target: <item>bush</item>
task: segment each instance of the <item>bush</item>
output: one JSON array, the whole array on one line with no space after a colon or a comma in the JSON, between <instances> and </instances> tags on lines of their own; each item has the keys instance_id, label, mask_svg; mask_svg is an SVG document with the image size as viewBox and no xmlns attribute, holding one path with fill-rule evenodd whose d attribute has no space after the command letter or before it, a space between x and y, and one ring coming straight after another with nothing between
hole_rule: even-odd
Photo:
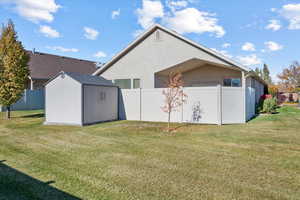
<instances>
[{"instance_id":1,"label":"bush","mask_svg":"<svg viewBox=\"0 0 300 200\"><path fill-rule=\"evenodd\" d=\"M267 98L269 99L265 99L263 103L262 110L261 112L264 113L270 113L268 114L276 112L277 104L277 100L274 98Z\"/></svg>"}]
</instances>

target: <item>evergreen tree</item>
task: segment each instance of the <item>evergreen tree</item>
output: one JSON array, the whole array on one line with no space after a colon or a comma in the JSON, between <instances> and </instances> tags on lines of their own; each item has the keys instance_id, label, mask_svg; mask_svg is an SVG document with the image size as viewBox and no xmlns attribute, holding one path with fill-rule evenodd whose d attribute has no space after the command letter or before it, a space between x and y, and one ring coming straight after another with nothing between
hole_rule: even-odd
<instances>
[{"instance_id":1,"label":"evergreen tree","mask_svg":"<svg viewBox=\"0 0 300 200\"><path fill-rule=\"evenodd\" d=\"M261 77L262 75L262 74L261 70L257 67L255 69L255 74L256 72L257 76Z\"/></svg>"},{"instance_id":2,"label":"evergreen tree","mask_svg":"<svg viewBox=\"0 0 300 200\"><path fill-rule=\"evenodd\" d=\"M271 78L269 69L267 65L268 64L264 64L262 74L263 81L264 80L269 84L273 83L272 82L272 79Z\"/></svg>"},{"instance_id":3,"label":"evergreen tree","mask_svg":"<svg viewBox=\"0 0 300 200\"><path fill-rule=\"evenodd\" d=\"M18 101L22 96L28 79L29 73L28 64L29 60L29 56L19 40L18 42L17 34L15 31L13 21L9 20L8 24L3 26L0 35L0 105L7 106L7 118L10 119L10 106Z\"/></svg>"}]
</instances>

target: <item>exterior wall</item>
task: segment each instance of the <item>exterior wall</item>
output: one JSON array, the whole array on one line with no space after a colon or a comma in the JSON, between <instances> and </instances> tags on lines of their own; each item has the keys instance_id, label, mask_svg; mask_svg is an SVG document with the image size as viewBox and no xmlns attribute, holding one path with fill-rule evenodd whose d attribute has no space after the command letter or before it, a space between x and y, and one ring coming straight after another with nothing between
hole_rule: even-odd
<instances>
[{"instance_id":1,"label":"exterior wall","mask_svg":"<svg viewBox=\"0 0 300 200\"><path fill-rule=\"evenodd\" d=\"M242 101L243 97L243 88L228 88L219 86L217 87L200 87L184 88L184 92L187 94L187 103L178 108L177 111L172 113L171 118L171 122L201 123L206 124L230 124L243 123L245 122L244 118L245 114L244 109L245 103ZM157 88L155 89L145 89L125 90L121 90L119 98L119 104L120 112L119 118L125 120L157 121L158 122L167 122L168 115L163 112L161 108L164 104L164 97L162 94L163 88Z\"/></svg>"},{"instance_id":2,"label":"exterior wall","mask_svg":"<svg viewBox=\"0 0 300 200\"><path fill-rule=\"evenodd\" d=\"M153 33L142 42L111 66L105 72L100 75L105 78L111 80L115 79L119 79L130 78L130 79L137 78L141 79L141 87L148 89L154 88L154 74L159 71L163 70L169 67L186 61L190 59L196 58L204 60L210 62L230 66L230 65L211 55L201 50L196 48L185 42L173 36L168 34L163 31L159 30L160 36L159 40L156 39L156 32Z\"/></svg>"},{"instance_id":3,"label":"exterior wall","mask_svg":"<svg viewBox=\"0 0 300 200\"><path fill-rule=\"evenodd\" d=\"M66 74L63 79L62 76L59 76L47 84L45 93L45 110L46 124L63 124L78 125L82 125L82 85L68 76Z\"/></svg>"},{"instance_id":4,"label":"exterior wall","mask_svg":"<svg viewBox=\"0 0 300 200\"><path fill-rule=\"evenodd\" d=\"M44 90L25 90L22 98L16 103L11 106L11 110L13 111L22 110L35 110L44 109L45 106L44 101L45 101ZM2 107L0 104L0 112L5 111L6 111L6 107Z\"/></svg>"},{"instance_id":5,"label":"exterior wall","mask_svg":"<svg viewBox=\"0 0 300 200\"><path fill-rule=\"evenodd\" d=\"M98 122L116 120L118 119L118 88L114 87L95 86L89 85L84 85L83 88L83 93L84 97L83 102L83 120L84 124L90 124Z\"/></svg>"},{"instance_id":6,"label":"exterior wall","mask_svg":"<svg viewBox=\"0 0 300 200\"><path fill-rule=\"evenodd\" d=\"M236 70L210 65L207 65L203 66L198 66L200 67L193 70L182 73L185 86L184 84L185 87L203 87L212 86L223 85L223 82L224 78L242 78L241 72ZM155 77L155 87L157 88L161 88L165 87L165 84L164 84L168 77L157 75Z\"/></svg>"}]
</instances>

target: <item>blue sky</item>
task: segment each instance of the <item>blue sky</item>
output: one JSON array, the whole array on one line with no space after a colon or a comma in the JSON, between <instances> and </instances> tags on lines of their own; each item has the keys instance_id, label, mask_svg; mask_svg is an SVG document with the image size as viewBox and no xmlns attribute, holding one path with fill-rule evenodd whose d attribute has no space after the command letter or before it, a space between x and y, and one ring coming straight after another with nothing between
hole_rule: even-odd
<instances>
[{"instance_id":1,"label":"blue sky","mask_svg":"<svg viewBox=\"0 0 300 200\"><path fill-rule=\"evenodd\" d=\"M300 2L296 0L228 0L224 1L216 0L132 0L128 1L114 0L107 1L91 0L87 1L81 0L0 0L0 22L5 23L9 18L14 21L20 39L28 50L34 48L38 51L102 62L107 62L112 56L125 47L139 34L154 23L159 23L197 42L214 49L252 68L267 63L271 70L273 77L292 62L300 59L299 47L300 41Z\"/></svg>"}]
</instances>

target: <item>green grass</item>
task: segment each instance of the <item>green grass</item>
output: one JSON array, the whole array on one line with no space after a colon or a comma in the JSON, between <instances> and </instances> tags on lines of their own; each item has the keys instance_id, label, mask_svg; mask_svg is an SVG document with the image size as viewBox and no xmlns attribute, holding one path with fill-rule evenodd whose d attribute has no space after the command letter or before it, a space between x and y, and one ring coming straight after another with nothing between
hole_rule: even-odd
<instances>
[{"instance_id":1,"label":"green grass","mask_svg":"<svg viewBox=\"0 0 300 200\"><path fill-rule=\"evenodd\" d=\"M292 107L282 107L276 115L261 116L244 125L227 125L223 126L201 125L188 125L179 127L175 133L166 133L162 131L166 124L160 123L130 122L124 121L105 123L87 127L47 126L42 125L43 119L39 111L21 112L14 112L12 120L4 120L4 114L0 114L0 161L0 186L0 199L130 199L180 199L300 199L300 109ZM176 123L172 126L181 126Z\"/></svg>"}]
</instances>

